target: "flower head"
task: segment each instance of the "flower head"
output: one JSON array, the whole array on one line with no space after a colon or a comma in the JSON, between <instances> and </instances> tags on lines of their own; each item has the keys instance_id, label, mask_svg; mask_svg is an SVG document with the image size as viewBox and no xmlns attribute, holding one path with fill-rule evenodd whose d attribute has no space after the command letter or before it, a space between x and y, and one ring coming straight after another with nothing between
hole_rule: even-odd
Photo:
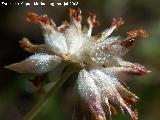
<instances>
[{"instance_id":1,"label":"flower head","mask_svg":"<svg viewBox=\"0 0 160 120\"><path fill-rule=\"evenodd\" d=\"M114 18L110 27L99 34L95 36L92 36L92 29L100 24L96 19L96 17L93 13L89 13L88 22L88 28L81 26L82 18L82 14L81 10L70 9L70 22L64 21L61 25L57 27L53 20L47 17L47 15L40 16L34 13L28 13L27 20L34 23L40 23L43 30L44 40L45 43L41 45L35 45L30 42L26 37L20 43L23 48L28 51L35 54L23 61L9 65L7 68L21 73L27 73L42 74L47 72L53 69L57 68L58 65L63 64L67 65L72 64L76 66L79 73L78 78L76 81L76 87L79 95L86 103L93 115L96 120L106 120L106 110L109 118L115 111L114 104L118 105L124 113L128 113L133 120L138 120L137 112L131 109L131 104L138 102L138 97L125 88L121 83L118 74L122 72L127 73L131 73L137 75L142 75L150 72L143 66L139 64L135 63L131 63L123 60L122 58L129 49L134 43L136 37L141 37L146 38L147 34L144 29L140 28L140 29L127 32L128 36L126 38L116 37L109 37L114 30L119 28L125 22L121 19L116 19Z\"/></svg>"}]
</instances>

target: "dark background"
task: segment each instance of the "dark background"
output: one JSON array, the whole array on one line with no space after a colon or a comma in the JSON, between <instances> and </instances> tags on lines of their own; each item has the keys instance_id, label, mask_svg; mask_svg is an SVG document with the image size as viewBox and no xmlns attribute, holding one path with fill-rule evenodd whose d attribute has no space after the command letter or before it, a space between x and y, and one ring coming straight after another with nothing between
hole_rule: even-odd
<instances>
[{"instance_id":1,"label":"dark background","mask_svg":"<svg viewBox=\"0 0 160 120\"><path fill-rule=\"evenodd\" d=\"M79 6L57 6L53 7L49 6L30 6L26 7L24 6L10 5L6 6L2 5L0 7L0 71L0 120L20 120L31 108L35 104L38 99L36 95L33 92L26 84L26 80L32 79L32 76L24 75L20 74L10 71L4 69L3 66L16 62L20 61L24 59L30 55L30 54L22 50L19 46L18 41L23 37L27 37L34 43L43 43L43 38L41 30L39 26L35 24L30 23L25 20L25 17L28 12L35 12L39 14L46 14L52 18L59 26L62 20L66 19L69 20L68 13L68 8L82 8L84 24L86 24L87 14L90 11L94 12L97 16L97 18L100 22L102 26L95 28L94 33L97 33L110 26L111 21L113 17L117 18L122 17L125 21L125 25L113 34L124 37L126 36L126 32L136 28L143 27L147 31L149 36L146 40L142 40L138 39L135 45L129 53L124 58L132 62L136 62L141 63L153 72L145 76L130 78L128 82L130 89L140 97L140 102L134 107L137 107L139 111L139 120L160 120L160 78L159 74L160 68L160 8L160 1L156 0L79 0ZM40 115L35 118L38 120L45 120L43 119L51 120L55 119L56 120L70 119L71 112L69 112L70 108L68 108L72 103L69 102L70 96L70 89L66 90L66 86L64 86L63 90L59 91L49 100L48 104L42 111ZM114 120L124 120L131 119L127 116L124 116L119 112L118 116L113 117ZM11 0L12 4L19 1ZM56 0L52 0L52 2L57 2ZM66 91L64 94L64 90Z\"/></svg>"}]
</instances>

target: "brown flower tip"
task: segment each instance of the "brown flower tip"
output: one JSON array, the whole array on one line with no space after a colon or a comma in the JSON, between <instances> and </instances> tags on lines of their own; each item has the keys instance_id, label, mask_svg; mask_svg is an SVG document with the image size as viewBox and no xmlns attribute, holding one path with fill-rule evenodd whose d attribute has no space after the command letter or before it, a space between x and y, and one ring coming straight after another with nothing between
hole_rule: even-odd
<instances>
[{"instance_id":1,"label":"brown flower tip","mask_svg":"<svg viewBox=\"0 0 160 120\"><path fill-rule=\"evenodd\" d=\"M133 30L128 32L127 31L128 37L132 38L140 36L140 37L147 38L148 35L144 29L141 28L137 30Z\"/></svg>"},{"instance_id":2,"label":"brown flower tip","mask_svg":"<svg viewBox=\"0 0 160 120\"><path fill-rule=\"evenodd\" d=\"M20 41L19 42L21 47L24 48L29 48L31 46L31 42L26 38L24 38Z\"/></svg>"},{"instance_id":3,"label":"brown flower tip","mask_svg":"<svg viewBox=\"0 0 160 120\"><path fill-rule=\"evenodd\" d=\"M101 116L100 114L96 116L95 120L106 120L106 118Z\"/></svg>"},{"instance_id":4,"label":"brown flower tip","mask_svg":"<svg viewBox=\"0 0 160 120\"><path fill-rule=\"evenodd\" d=\"M89 14L88 21L89 25L93 25L91 26L96 27L100 25L99 21L96 20L96 15L91 12L87 13Z\"/></svg>"},{"instance_id":5,"label":"brown flower tip","mask_svg":"<svg viewBox=\"0 0 160 120\"><path fill-rule=\"evenodd\" d=\"M82 13L81 9L76 9L78 10L72 9L70 7L69 12L69 14L71 18L74 18L79 22L83 21L82 20Z\"/></svg>"},{"instance_id":6,"label":"brown flower tip","mask_svg":"<svg viewBox=\"0 0 160 120\"><path fill-rule=\"evenodd\" d=\"M134 30L127 32L128 36L126 39L121 42L121 45L127 48L131 47L134 43L135 40L133 39L136 37L140 37L138 36L145 38L148 36L145 30L141 28L137 30Z\"/></svg>"},{"instance_id":7,"label":"brown flower tip","mask_svg":"<svg viewBox=\"0 0 160 120\"><path fill-rule=\"evenodd\" d=\"M132 120L138 120L138 110L136 108L132 113Z\"/></svg>"},{"instance_id":8,"label":"brown flower tip","mask_svg":"<svg viewBox=\"0 0 160 120\"><path fill-rule=\"evenodd\" d=\"M150 73L152 71L148 71L143 65L136 63L132 64L131 66L133 70L134 74L139 75L143 75L147 73Z\"/></svg>"},{"instance_id":9,"label":"brown flower tip","mask_svg":"<svg viewBox=\"0 0 160 120\"><path fill-rule=\"evenodd\" d=\"M112 21L112 26L116 26L117 28L123 25L124 23L124 22L121 17L120 19L113 18Z\"/></svg>"},{"instance_id":10,"label":"brown flower tip","mask_svg":"<svg viewBox=\"0 0 160 120\"><path fill-rule=\"evenodd\" d=\"M126 96L125 98L126 102L130 103L131 104L137 104L139 101L139 99L132 96Z\"/></svg>"},{"instance_id":11,"label":"brown flower tip","mask_svg":"<svg viewBox=\"0 0 160 120\"><path fill-rule=\"evenodd\" d=\"M40 16L35 13L29 12L27 15L27 19L26 17L27 21L35 23L40 22L41 22L45 24L50 24L50 21L48 17L47 16L47 15Z\"/></svg>"},{"instance_id":12,"label":"brown flower tip","mask_svg":"<svg viewBox=\"0 0 160 120\"><path fill-rule=\"evenodd\" d=\"M109 103L109 105L111 112L113 115L117 115L117 113L116 109L113 104Z\"/></svg>"}]
</instances>

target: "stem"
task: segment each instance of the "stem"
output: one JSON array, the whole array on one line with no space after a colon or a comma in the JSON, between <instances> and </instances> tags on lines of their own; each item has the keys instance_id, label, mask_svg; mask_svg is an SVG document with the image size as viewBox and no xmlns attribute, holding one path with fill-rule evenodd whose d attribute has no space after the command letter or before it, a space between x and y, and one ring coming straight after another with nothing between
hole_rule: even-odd
<instances>
[{"instance_id":1,"label":"stem","mask_svg":"<svg viewBox=\"0 0 160 120\"><path fill-rule=\"evenodd\" d=\"M38 100L40 101L33 107L31 111L26 114L23 119L24 120L33 120L34 116L35 118L36 116L46 104L48 102L48 98L50 97L52 93L62 85L63 85L63 84L68 77L74 72L72 69L73 68L68 68L64 74L63 74L59 80L58 79L52 88L51 88L49 92L44 95L41 99L42 100Z\"/></svg>"}]
</instances>

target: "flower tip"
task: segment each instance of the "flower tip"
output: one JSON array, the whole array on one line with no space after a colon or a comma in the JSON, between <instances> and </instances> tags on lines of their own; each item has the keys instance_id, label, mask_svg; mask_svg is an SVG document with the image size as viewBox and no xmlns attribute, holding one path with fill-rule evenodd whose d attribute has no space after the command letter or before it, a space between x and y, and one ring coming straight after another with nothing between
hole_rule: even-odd
<instances>
[{"instance_id":1,"label":"flower tip","mask_svg":"<svg viewBox=\"0 0 160 120\"><path fill-rule=\"evenodd\" d=\"M139 70L137 74L138 75L143 75L151 72L152 71L148 71L145 67L144 69Z\"/></svg>"},{"instance_id":2,"label":"flower tip","mask_svg":"<svg viewBox=\"0 0 160 120\"><path fill-rule=\"evenodd\" d=\"M93 26L94 27L100 26L100 22L96 20L96 15L94 13L90 12L87 14L89 15L88 20L88 24Z\"/></svg>"},{"instance_id":3,"label":"flower tip","mask_svg":"<svg viewBox=\"0 0 160 120\"><path fill-rule=\"evenodd\" d=\"M118 19L114 18L112 20L112 26L116 26L117 28L123 25L124 23L123 19L121 18Z\"/></svg>"},{"instance_id":4,"label":"flower tip","mask_svg":"<svg viewBox=\"0 0 160 120\"><path fill-rule=\"evenodd\" d=\"M133 37L138 37L138 36L143 38L147 38L148 36L147 32L143 29L141 27L140 29L134 30L127 32L128 36L128 37L135 38Z\"/></svg>"},{"instance_id":5,"label":"flower tip","mask_svg":"<svg viewBox=\"0 0 160 120\"><path fill-rule=\"evenodd\" d=\"M132 119L133 120L138 120L138 110L136 108L132 113L132 117L131 115Z\"/></svg>"},{"instance_id":6,"label":"flower tip","mask_svg":"<svg viewBox=\"0 0 160 120\"><path fill-rule=\"evenodd\" d=\"M133 104L137 104L139 102L139 98L136 96L132 97L134 96L127 96L125 99L128 103Z\"/></svg>"},{"instance_id":7,"label":"flower tip","mask_svg":"<svg viewBox=\"0 0 160 120\"><path fill-rule=\"evenodd\" d=\"M82 13L81 9L77 9L77 10L70 8L69 9L69 15L70 17L75 19L79 22L83 21L82 20Z\"/></svg>"},{"instance_id":8,"label":"flower tip","mask_svg":"<svg viewBox=\"0 0 160 120\"><path fill-rule=\"evenodd\" d=\"M112 115L114 115L114 116L118 114L116 109L114 105L110 103L109 104L110 110Z\"/></svg>"},{"instance_id":9,"label":"flower tip","mask_svg":"<svg viewBox=\"0 0 160 120\"><path fill-rule=\"evenodd\" d=\"M140 36L146 39L148 36L147 32L142 28L139 29L137 34L139 35L137 36Z\"/></svg>"},{"instance_id":10,"label":"flower tip","mask_svg":"<svg viewBox=\"0 0 160 120\"><path fill-rule=\"evenodd\" d=\"M26 48L30 47L31 43L28 39L24 37L25 38L21 38L23 39L19 41L20 45L22 48Z\"/></svg>"},{"instance_id":11,"label":"flower tip","mask_svg":"<svg viewBox=\"0 0 160 120\"><path fill-rule=\"evenodd\" d=\"M48 15L39 16L38 14L31 12L30 11L27 15L26 20L27 18L27 21L35 23L40 22L46 24L50 24L50 21L48 17L46 16Z\"/></svg>"}]
</instances>

